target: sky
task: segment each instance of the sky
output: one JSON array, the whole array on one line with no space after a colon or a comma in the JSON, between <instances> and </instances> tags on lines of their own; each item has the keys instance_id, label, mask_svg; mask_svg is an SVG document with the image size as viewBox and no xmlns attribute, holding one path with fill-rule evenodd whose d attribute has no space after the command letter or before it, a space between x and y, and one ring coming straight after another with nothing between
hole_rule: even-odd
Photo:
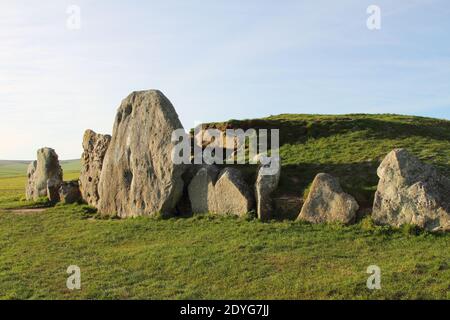
<instances>
[{"instance_id":1,"label":"sky","mask_svg":"<svg viewBox=\"0 0 450 320\"><path fill-rule=\"evenodd\" d=\"M337 1L201 0L127 1L105 0L0 0L0 159L28 160L36 158L36 149L46 146L54 148L61 159L78 159L82 152L81 142L84 131L89 128L99 133L111 133L116 111L122 100L134 90L159 89L172 101L185 128L191 128L200 122L263 117L283 113L310 113L331 114L354 113L398 113L450 119L450 2L446 0L341 0ZM370 30L366 23L371 14L366 13L370 4L380 8L380 29ZM79 15L70 9L72 5L80 9Z\"/></svg>"}]
</instances>

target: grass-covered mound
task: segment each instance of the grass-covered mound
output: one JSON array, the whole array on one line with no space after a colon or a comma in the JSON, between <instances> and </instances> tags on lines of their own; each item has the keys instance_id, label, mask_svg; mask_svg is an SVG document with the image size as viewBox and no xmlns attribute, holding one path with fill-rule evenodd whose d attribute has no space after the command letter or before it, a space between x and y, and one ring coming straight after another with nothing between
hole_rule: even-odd
<instances>
[{"instance_id":1,"label":"grass-covered mound","mask_svg":"<svg viewBox=\"0 0 450 320\"><path fill-rule=\"evenodd\" d=\"M340 115L317 115L284 114L261 119L245 120L232 120L225 122L208 124L206 128L218 128L222 130L234 128L249 129L280 129L280 154L282 162L282 172L278 195L285 196L302 197L318 172L326 172L339 178L344 190L353 195L358 201L362 208L371 208L378 180L376 171L380 163L387 154L395 148L405 148L425 162L435 165L446 175L450 177L450 121L421 117L394 115L370 115L362 114Z\"/></svg>"}]
</instances>

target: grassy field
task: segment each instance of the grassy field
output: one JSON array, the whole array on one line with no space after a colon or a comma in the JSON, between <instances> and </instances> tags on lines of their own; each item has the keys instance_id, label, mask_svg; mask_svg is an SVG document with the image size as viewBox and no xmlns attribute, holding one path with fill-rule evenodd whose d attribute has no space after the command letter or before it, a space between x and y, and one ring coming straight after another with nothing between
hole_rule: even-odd
<instances>
[{"instance_id":1,"label":"grassy field","mask_svg":"<svg viewBox=\"0 0 450 320\"><path fill-rule=\"evenodd\" d=\"M26 176L27 168L31 161L18 161L4 160L0 160L0 178L9 177ZM80 170L80 160L64 160L60 162L64 172L75 172Z\"/></svg>"},{"instance_id":2,"label":"grassy field","mask_svg":"<svg viewBox=\"0 0 450 320\"><path fill-rule=\"evenodd\" d=\"M351 226L327 225L313 225L285 220L265 223L250 219L197 215L191 218L107 220L97 219L94 210L84 205L58 206L39 213L20 214L9 209L36 205L22 200L25 182L25 176L0 176L0 298L9 299L207 299L450 299L450 234L429 234L407 226L399 230L373 225L369 216ZM437 165L448 174L450 170L450 122L433 119L393 116L329 116L283 115L260 120L247 120L239 123L279 126L281 130L283 170L281 193L302 194L316 172L326 171L337 175L347 188L368 203L377 180L374 171L382 158L394 147L406 147L426 161ZM66 270L71 264L81 267L82 290L69 291L66 287ZM366 268L377 264L381 269L381 290L368 290ZM65 180L76 178L78 171L65 172Z\"/></svg>"}]
</instances>

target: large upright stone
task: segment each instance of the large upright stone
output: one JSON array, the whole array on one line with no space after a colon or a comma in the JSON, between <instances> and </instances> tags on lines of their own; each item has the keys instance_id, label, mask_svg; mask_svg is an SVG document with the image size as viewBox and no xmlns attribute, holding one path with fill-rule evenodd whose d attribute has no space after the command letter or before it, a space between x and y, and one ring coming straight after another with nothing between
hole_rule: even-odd
<instances>
[{"instance_id":1,"label":"large upright stone","mask_svg":"<svg viewBox=\"0 0 450 320\"><path fill-rule=\"evenodd\" d=\"M323 173L319 173L315 178L313 182L308 196L303 206L299 215L298 220L302 220L314 223L328 223L337 222L345 224L352 222L356 215L359 206L356 201L351 195L344 193L337 179L329 174Z\"/></svg>"},{"instance_id":2,"label":"large upright stone","mask_svg":"<svg viewBox=\"0 0 450 320\"><path fill-rule=\"evenodd\" d=\"M83 152L81 160L81 169L79 181L80 190L84 201L90 205L96 207L99 201L98 186L105 156L111 140L111 135L96 134L93 130L86 130L83 139Z\"/></svg>"},{"instance_id":3,"label":"large upright stone","mask_svg":"<svg viewBox=\"0 0 450 320\"><path fill-rule=\"evenodd\" d=\"M28 181L26 189L26 196L27 200L36 200L40 197L48 196L48 181L50 181L53 188L57 188L58 184L62 183L63 176L63 172L58 160L58 156L54 150L50 148L42 148L37 151L37 161L34 161L29 165L27 174L28 176Z\"/></svg>"},{"instance_id":4,"label":"large upright stone","mask_svg":"<svg viewBox=\"0 0 450 320\"><path fill-rule=\"evenodd\" d=\"M430 231L450 231L450 179L437 172L435 168L430 165L423 163L404 149L396 149L389 153L378 168L377 173L380 179L375 197L372 215L375 222L381 224L387 224L398 227L404 224L413 224Z\"/></svg>"},{"instance_id":5,"label":"large upright stone","mask_svg":"<svg viewBox=\"0 0 450 320\"><path fill-rule=\"evenodd\" d=\"M123 218L132 216L151 215L158 213L172 213L183 191L183 184L182 175L186 165L173 164L171 153L174 145L171 141L173 131L182 127L177 114L171 103L160 91L152 90L146 91L134 92L124 99L118 110L113 130L113 136L105 157L98 187L99 195L98 209L102 215L116 215Z\"/></svg>"},{"instance_id":6,"label":"large upright stone","mask_svg":"<svg viewBox=\"0 0 450 320\"><path fill-rule=\"evenodd\" d=\"M215 213L225 215L235 215L242 216L254 209L254 200L250 189L244 180L239 170L232 168L226 168L222 170L214 187L215 199L216 202Z\"/></svg>"},{"instance_id":7,"label":"large upright stone","mask_svg":"<svg viewBox=\"0 0 450 320\"><path fill-rule=\"evenodd\" d=\"M264 157L260 159L261 165L259 169L255 185L256 206L257 214L259 219L265 221L270 220L273 216L274 206L273 204L272 193L277 189L280 177L281 171L281 167L279 158L273 159L269 157Z\"/></svg>"}]
</instances>

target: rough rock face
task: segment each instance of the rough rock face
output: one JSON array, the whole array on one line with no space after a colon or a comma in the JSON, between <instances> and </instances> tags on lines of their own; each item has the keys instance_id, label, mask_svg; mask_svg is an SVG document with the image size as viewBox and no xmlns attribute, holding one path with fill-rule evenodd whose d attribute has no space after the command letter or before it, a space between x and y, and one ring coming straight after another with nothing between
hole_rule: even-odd
<instances>
[{"instance_id":1,"label":"rough rock face","mask_svg":"<svg viewBox=\"0 0 450 320\"><path fill-rule=\"evenodd\" d=\"M264 163L262 163L259 169L255 185L256 207L258 218L264 221L270 220L274 208L273 205L272 193L277 189L280 177L281 171L281 167L279 159L275 160L268 160L271 158L267 158L268 161L263 160Z\"/></svg>"},{"instance_id":2,"label":"rough rock face","mask_svg":"<svg viewBox=\"0 0 450 320\"><path fill-rule=\"evenodd\" d=\"M26 195L26 199L29 200L33 200L33 196L35 188L34 174L36 170L37 165L37 161L35 160L30 163L27 170L27 176Z\"/></svg>"},{"instance_id":3,"label":"rough rock face","mask_svg":"<svg viewBox=\"0 0 450 320\"><path fill-rule=\"evenodd\" d=\"M450 180L437 172L437 170L430 165L422 163L414 156L409 153L404 149L396 149L387 155L379 167L377 173L380 179L375 197L372 215L375 222L381 224L388 224L396 227L406 224L413 224L430 231L450 231Z\"/></svg>"},{"instance_id":4,"label":"rough rock face","mask_svg":"<svg viewBox=\"0 0 450 320\"><path fill-rule=\"evenodd\" d=\"M192 213L201 213L216 212L216 202L215 198L214 185L216 181L219 171L217 167L213 165L203 165L198 171L191 181L188 187L189 198L191 203Z\"/></svg>"},{"instance_id":5,"label":"rough rock face","mask_svg":"<svg viewBox=\"0 0 450 320\"><path fill-rule=\"evenodd\" d=\"M102 215L116 215L123 218L132 216L151 215L159 212L164 214L173 212L183 190L182 175L186 165L177 165L172 162L171 155L173 145L171 138L173 131L182 127L177 114L171 103L160 91L151 90L147 91L134 92L124 99L118 110L113 130L113 134L110 145L106 153L98 187L99 199L97 207Z\"/></svg>"},{"instance_id":6,"label":"rough rock face","mask_svg":"<svg viewBox=\"0 0 450 320\"><path fill-rule=\"evenodd\" d=\"M234 168L224 168L221 172L213 165L203 165L198 171L191 181L188 188L191 205L193 213L213 213L223 215L236 215L241 216L251 211L254 207L254 200L250 189L243 179L240 171Z\"/></svg>"},{"instance_id":7,"label":"rough rock face","mask_svg":"<svg viewBox=\"0 0 450 320\"><path fill-rule=\"evenodd\" d=\"M55 203L59 202L60 201L59 190L61 186L62 181L55 179L50 179L48 180L47 181L47 196L50 202Z\"/></svg>"},{"instance_id":8,"label":"rough rock face","mask_svg":"<svg viewBox=\"0 0 450 320\"><path fill-rule=\"evenodd\" d=\"M60 187L59 190L59 198L62 203L66 204L70 204L80 202L82 199L78 181L71 181L69 182L63 182Z\"/></svg>"},{"instance_id":9,"label":"rough rock face","mask_svg":"<svg viewBox=\"0 0 450 320\"><path fill-rule=\"evenodd\" d=\"M63 172L59 163L58 156L54 150L50 148L42 148L37 151L37 161L33 161L28 168L28 181L26 191L26 196L27 200L37 200L39 197L48 196L47 189L47 181L52 180L51 184L56 185L62 182Z\"/></svg>"},{"instance_id":10,"label":"rough rock face","mask_svg":"<svg viewBox=\"0 0 450 320\"><path fill-rule=\"evenodd\" d=\"M298 220L308 221L312 223L321 223L338 222L348 224L354 219L359 206L354 198L350 195L344 193L337 179L330 175L325 173L320 173L315 178L313 182L308 196L301 210Z\"/></svg>"},{"instance_id":11,"label":"rough rock face","mask_svg":"<svg viewBox=\"0 0 450 320\"><path fill-rule=\"evenodd\" d=\"M216 202L216 207L214 211L218 214L231 214L241 216L251 211L254 207L254 200L250 189L243 179L239 170L232 168L226 168L222 170L214 187L215 198Z\"/></svg>"},{"instance_id":12,"label":"rough rock face","mask_svg":"<svg viewBox=\"0 0 450 320\"><path fill-rule=\"evenodd\" d=\"M79 181L81 194L84 200L90 205L96 207L99 201L98 186L102 169L104 158L112 137L109 135L96 134L93 130L86 130L83 139L83 152L81 160L81 169Z\"/></svg>"}]
</instances>

